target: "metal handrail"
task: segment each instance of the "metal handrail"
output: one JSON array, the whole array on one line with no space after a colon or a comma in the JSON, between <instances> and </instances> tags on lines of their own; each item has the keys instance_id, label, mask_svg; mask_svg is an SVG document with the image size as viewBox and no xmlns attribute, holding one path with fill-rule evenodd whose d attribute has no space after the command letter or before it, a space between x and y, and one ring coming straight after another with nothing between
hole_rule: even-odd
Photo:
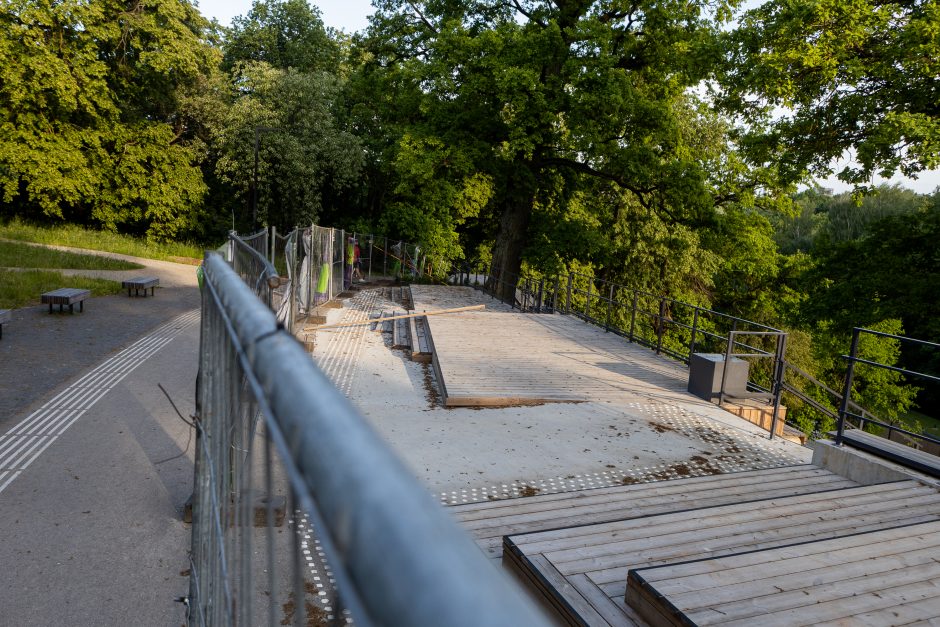
<instances>
[{"instance_id":1,"label":"metal handrail","mask_svg":"<svg viewBox=\"0 0 940 627\"><path fill-rule=\"evenodd\" d=\"M858 357L858 352L860 337L864 334L891 339L932 348L940 349L940 344L915 338L911 338L860 327L854 327L852 331L852 337L849 354L841 356L848 362L844 383L844 387L838 414L838 420L835 441L836 445L841 445L846 427L847 418L851 416L889 428L889 436L892 430L898 431L917 439L938 443L935 439L923 434L917 434L877 420L854 415L849 412L854 377L855 365L858 363L932 381L940 381L940 377L928 374L897 367Z\"/></svg>"},{"instance_id":2,"label":"metal handrail","mask_svg":"<svg viewBox=\"0 0 940 627\"><path fill-rule=\"evenodd\" d=\"M504 574L498 571L422 486L361 415L314 364L299 344L277 325L273 315L218 255L206 254L204 269L213 304L224 318L251 391L302 506L316 521L318 534L333 567L342 598L357 624L433 626L438 625L548 625L547 619Z\"/></svg>"}]
</instances>

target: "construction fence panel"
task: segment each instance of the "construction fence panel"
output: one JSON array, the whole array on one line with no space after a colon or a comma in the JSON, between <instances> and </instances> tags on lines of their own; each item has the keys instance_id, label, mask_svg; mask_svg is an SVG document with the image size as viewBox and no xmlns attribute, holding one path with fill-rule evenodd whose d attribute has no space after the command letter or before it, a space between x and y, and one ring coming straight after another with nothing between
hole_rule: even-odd
<instances>
[{"instance_id":1,"label":"construction fence panel","mask_svg":"<svg viewBox=\"0 0 940 627\"><path fill-rule=\"evenodd\" d=\"M336 605L324 615L309 616L320 609L307 602L307 582L303 572L300 523L305 520L314 530L331 568L340 600L355 624L408 626L547 625L547 620L507 577L497 569L448 515L286 331L279 328L273 313L219 255L208 253L204 262L203 310L197 402L197 445L189 621L198 625L304 625L345 616Z\"/></svg>"}]
</instances>

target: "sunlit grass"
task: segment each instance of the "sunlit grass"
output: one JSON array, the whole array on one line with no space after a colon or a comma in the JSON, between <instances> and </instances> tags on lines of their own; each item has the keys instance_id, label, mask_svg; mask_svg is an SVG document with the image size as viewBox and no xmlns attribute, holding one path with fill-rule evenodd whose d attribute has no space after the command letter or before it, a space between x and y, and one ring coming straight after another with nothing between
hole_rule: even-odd
<instances>
[{"instance_id":1,"label":"sunlit grass","mask_svg":"<svg viewBox=\"0 0 940 627\"><path fill-rule=\"evenodd\" d=\"M89 289L93 296L100 296L114 294L122 291L120 282L101 279L73 276L67 277L58 272L47 270L0 270L0 308L17 308L39 304L41 293L64 287Z\"/></svg>"},{"instance_id":2,"label":"sunlit grass","mask_svg":"<svg viewBox=\"0 0 940 627\"><path fill-rule=\"evenodd\" d=\"M79 254L16 242L0 241L0 267L74 269L117 270L127 270L143 268L141 264L100 256Z\"/></svg>"},{"instance_id":3,"label":"sunlit grass","mask_svg":"<svg viewBox=\"0 0 940 627\"><path fill-rule=\"evenodd\" d=\"M179 242L159 243L120 234L86 229L73 225L62 225L51 227L41 227L28 224L18 220L14 220L0 225L0 238L118 253L146 258L180 262L198 263L203 257L204 249L196 244Z\"/></svg>"}]
</instances>

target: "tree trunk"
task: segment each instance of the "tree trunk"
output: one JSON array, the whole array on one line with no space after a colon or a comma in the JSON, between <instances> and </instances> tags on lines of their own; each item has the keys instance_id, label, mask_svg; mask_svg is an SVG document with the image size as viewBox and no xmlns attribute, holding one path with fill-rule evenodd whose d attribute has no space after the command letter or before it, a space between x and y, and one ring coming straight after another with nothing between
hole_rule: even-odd
<instances>
[{"instance_id":1,"label":"tree trunk","mask_svg":"<svg viewBox=\"0 0 940 627\"><path fill-rule=\"evenodd\" d=\"M532 210L534 189L526 185L524 190L517 188L514 193L506 194L498 231L492 253L492 263L488 284L499 298L507 302L514 302L521 265L522 254L525 246L528 226Z\"/></svg>"}]
</instances>

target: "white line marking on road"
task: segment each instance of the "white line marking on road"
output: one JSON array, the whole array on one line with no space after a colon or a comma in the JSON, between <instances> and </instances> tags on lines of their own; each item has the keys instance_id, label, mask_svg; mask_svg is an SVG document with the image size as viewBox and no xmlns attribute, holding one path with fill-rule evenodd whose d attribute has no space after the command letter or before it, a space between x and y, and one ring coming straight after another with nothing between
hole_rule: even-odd
<instances>
[{"instance_id":1,"label":"white line marking on road","mask_svg":"<svg viewBox=\"0 0 940 627\"><path fill-rule=\"evenodd\" d=\"M199 319L199 310L196 309L176 317L97 366L67 387L0 437L0 494L73 424L122 380L169 343L185 329Z\"/></svg>"}]
</instances>

